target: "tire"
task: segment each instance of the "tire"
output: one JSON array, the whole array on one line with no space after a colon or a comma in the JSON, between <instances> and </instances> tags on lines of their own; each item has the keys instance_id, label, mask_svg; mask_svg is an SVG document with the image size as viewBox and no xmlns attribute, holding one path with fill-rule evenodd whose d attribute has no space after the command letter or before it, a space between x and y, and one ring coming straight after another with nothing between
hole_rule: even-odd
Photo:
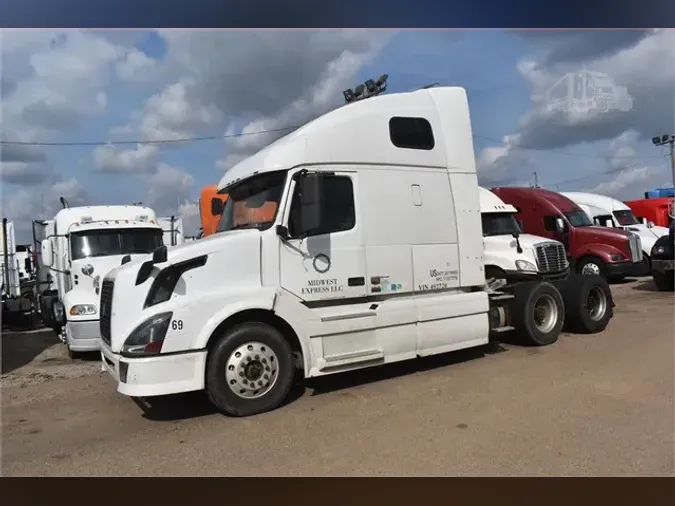
<instances>
[{"instance_id":1,"label":"tire","mask_svg":"<svg viewBox=\"0 0 675 506\"><path fill-rule=\"evenodd\" d=\"M575 274L558 284L565 304L566 312L564 329L569 332L591 334L604 331L613 315L613 299L611 290L606 280L599 276Z\"/></svg>"},{"instance_id":2,"label":"tire","mask_svg":"<svg viewBox=\"0 0 675 506\"><path fill-rule=\"evenodd\" d=\"M70 359L74 360L78 359L82 357L82 355L80 352L76 352L72 350L66 345L67 346L68 356Z\"/></svg>"},{"instance_id":3,"label":"tire","mask_svg":"<svg viewBox=\"0 0 675 506\"><path fill-rule=\"evenodd\" d=\"M659 291L675 291L675 272L671 271L659 272L655 271L651 273L654 283Z\"/></svg>"},{"instance_id":4,"label":"tire","mask_svg":"<svg viewBox=\"0 0 675 506\"><path fill-rule=\"evenodd\" d=\"M565 309L562 296L555 286L547 282L532 281L515 285L514 290L515 297L511 306L511 322L524 345L545 346L556 342L561 331L565 317ZM537 322L547 311L551 320L538 324Z\"/></svg>"},{"instance_id":5,"label":"tire","mask_svg":"<svg viewBox=\"0 0 675 506\"><path fill-rule=\"evenodd\" d=\"M216 343L208 354L206 369L205 387L208 398L223 414L236 417L250 416L270 411L279 407L289 394L295 374L295 366L291 347L282 334L276 329L264 323L255 322L241 324L227 331ZM251 388L254 384L261 387L257 390ZM269 386L262 383L267 379ZM250 378L258 378L251 383ZM273 364L277 366L275 371Z\"/></svg>"},{"instance_id":6,"label":"tire","mask_svg":"<svg viewBox=\"0 0 675 506\"><path fill-rule=\"evenodd\" d=\"M607 269L605 263L597 257L585 257L580 260L576 267L576 273L579 274L588 275L591 273L584 273L585 269L587 271L593 270L594 274L599 276L607 280Z\"/></svg>"}]
</instances>

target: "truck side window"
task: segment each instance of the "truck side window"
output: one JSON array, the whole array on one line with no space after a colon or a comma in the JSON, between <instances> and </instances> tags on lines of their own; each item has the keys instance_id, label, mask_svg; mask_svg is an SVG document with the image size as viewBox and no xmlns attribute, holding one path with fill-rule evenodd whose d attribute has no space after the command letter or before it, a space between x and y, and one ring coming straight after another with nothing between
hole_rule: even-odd
<instances>
[{"instance_id":1,"label":"truck side window","mask_svg":"<svg viewBox=\"0 0 675 506\"><path fill-rule=\"evenodd\" d=\"M308 236L312 236L347 231L355 227L355 211L353 187L351 178L344 176L326 176L323 182L321 200L323 221L318 229L307 231L301 230L300 221L300 209L297 185L290 211L288 224L289 232L292 237L298 237L304 233Z\"/></svg>"},{"instance_id":2,"label":"truck side window","mask_svg":"<svg viewBox=\"0 0 675 506\"><path fill-rule=\"evenodd\" d=\"M391 142L398 148L425 150L431 150L435 147L435 142L431 126L428 120L424 118L404 117L392 117L389 122L389 129Z\"/></svg>"},{"instance_id":3,"label":"truck side window","mask_svg":"<svg viewBox=\"0 0 675 506\"><path fill-rule=\"evenodd\" d=\"M557 232L556 223L556 217L554 216L544 216L543 221L545 230L553 232Z\"/></svg>"}]
</instances>

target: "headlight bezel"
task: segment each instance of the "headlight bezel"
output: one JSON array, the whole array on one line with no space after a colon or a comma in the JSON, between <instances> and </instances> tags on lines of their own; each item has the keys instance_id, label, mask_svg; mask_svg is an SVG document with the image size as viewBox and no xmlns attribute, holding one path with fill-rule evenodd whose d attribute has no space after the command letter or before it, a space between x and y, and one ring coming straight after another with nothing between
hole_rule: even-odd
<instances>
[{"instance_id":1,"label":"headlight bezel","mask_svg":"<svg viewBox=\"0 0 675 506\"><path fill-rule=\"evenodd\" d=\"M121 349L121 355L128 357L146 357L160 354L173 315L173 311L166 311L154 315L146 319L131 332L124 342Z\"/></svg>"},{"instance_id":2,"label":"headlight bezel","mask_svg":"<svg viewBox=\"0 0 675 506\"><path fill-rule=\"evenodd\" d=\"M539 272L538 268L533 262L523 259L519 259L515 261L516 269L521 272L530 272L534 273Z\"/></svg>"},{"instance_id":3,"label":"headlight bezel","mask_svg":"<svg viewBox=\"0 0 675 506\"><path fill-rule=\"evenodd\" d=\"M94 304L75 304L70 307L68 311L68 315L73 317L94 316L98 315L98 307Z\"/></svg>"}]
</instances>

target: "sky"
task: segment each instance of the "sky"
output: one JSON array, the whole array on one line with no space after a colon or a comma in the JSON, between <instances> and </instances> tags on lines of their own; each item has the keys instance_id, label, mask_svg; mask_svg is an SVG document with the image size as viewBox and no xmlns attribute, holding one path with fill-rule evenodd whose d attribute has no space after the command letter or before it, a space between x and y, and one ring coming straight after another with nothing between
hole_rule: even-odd
<instances>
[{"instance_id":1,"label":"sky","mask_svg":"<svg viewBox=\"0 0 675 506\"><path fill-rule=\"evenodd\" d=\"M538 31L454 30L425 31L357 30L280 31L204 30L1 30L0 35L1 141L37 144L2 144L0 154L2 215L15 223L18 243L31 242L31 220L54 217L62 195L70 206L143 202L162 216L182 216L188 236L199 232L198 200L201 187L218 182L225 171L282 134L277 132L259 133L299 125L344 103L342 91L383 74L389 75L387 93L409 91L432 83L465 86L469 97L479 183L486 187L533 184L535 171L539 186L561 191L592 191L625 200L641 197L647 189L673 185L666 148L653 146L651 137L675 132L675 32L666 30ZM213 137L204 141L149 143L196 137ZM583 84L587 83L586 101L579 100Z\"/></svg>"}]
</instances>

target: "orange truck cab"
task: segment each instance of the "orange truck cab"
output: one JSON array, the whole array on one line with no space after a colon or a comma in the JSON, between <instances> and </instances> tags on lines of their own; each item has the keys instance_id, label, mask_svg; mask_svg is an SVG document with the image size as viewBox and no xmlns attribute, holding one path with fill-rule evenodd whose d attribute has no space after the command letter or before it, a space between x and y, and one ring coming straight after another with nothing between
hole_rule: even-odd
<instances>
[{"instance_id":1,"label":"orange truck cab","mask_svg":"<svg viewBox=\"0 0 675 506\"><path fill-rule=\"evenodd\" d=\"M220 219L224 205L228 198L227 194L218 194L216 185L205 186L201 191L199 207L200 207L200 218L202 230L202 237L209 236L216 232Z\"/></svg>"},{"instance_id":2,"label":"orange truck cab","mask_svg":"<svg viewBox=\"0 0 675 506\"><path fill-rule=\"evenodd\" d=\"M202 238L217 233L218 226L228 198L228 194L218 194L217 189L217 185L210 185L202 189L200 199L200 216L202 231ZM246 226L255 227L257 224L266 223L274 219L276 212L276 203L271 201L267 201L256 207L248 207L249 202L238 202L232 210L233 216L233 222L235 226L242 227Z\"/></svg>"},{"instance_id":3,"label":"orange truck cab","mask_svg":"<svg viewBox=\"0 0 675 506\"><path fill-rule=\"evenodd\" d=\"M661 197L659 198L650 198L628 201L624 203L632 210L634 215L641 221L651 222L658 226L669 227L673 219L671 215L675 214L673 207L674 198Z\"/></svg>"}]
</instances>

